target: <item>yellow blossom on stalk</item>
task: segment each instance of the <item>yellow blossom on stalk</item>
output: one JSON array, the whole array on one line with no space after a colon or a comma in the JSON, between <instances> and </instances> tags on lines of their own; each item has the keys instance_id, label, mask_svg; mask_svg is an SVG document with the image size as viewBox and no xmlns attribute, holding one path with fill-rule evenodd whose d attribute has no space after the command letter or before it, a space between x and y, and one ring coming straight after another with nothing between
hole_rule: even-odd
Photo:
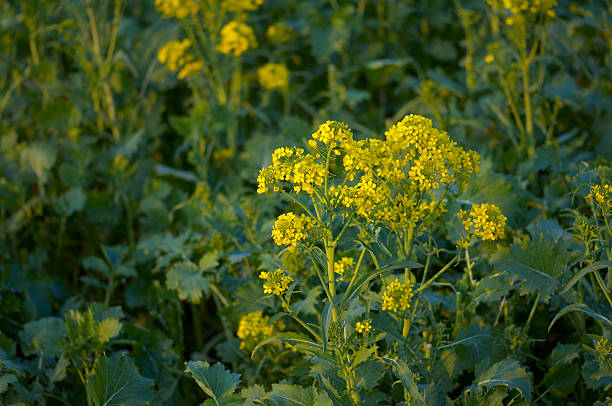
<instances>
[{"instance_id":1,"label":"yellow blossom on stalk","mask_svg":"<svg viewBox=\"0 0 612 406\"><path fill-rule=\"evenodd\" d=\"M313 147L316 147L316 140L326 145L328 148L333 149L339 147L346 147L349 142L353 140L353 133L347 125L341 122L333 121L327 121L319 126L318 130L312 135L313 140L308 143ZM340 154L340 152L336 150L336 154Z\"/></svg>"},{"instance_id":2,"label":"yellow blossom on stalk","mask_svg":"<svg viewBox=\"0 0 612 406\"><path fill-rule=\"evenodd\" d=\"M289 76L289 72L287 68L284 64L272 63L268 63L257 70L258 81L262 87L268 90L281 89L288 87Z\"/></svg>"},{"instance_id":3,"label":"yellow blossom on stalk","mask_svg":"<svg viewBox=\"0 0 612 406\"><path fill-rule=\"evenodd\" d=\"M308 230L313 227L313 222L310 218L303 214L298 216L291 212L290 212L279 215L272 229L272 235L274 242L278 245L287 245L291 248L295 248L299 242L305 240L308 236Z\"/></svg>"},{"instance_id":4,"label":"yellow blossom on stalk","mask_svg":"<svg viewBox=\"0 0 612 406\"><path fill-rule=\"evenodd\" d=\"M502 10L506 13L505 23L510 26L524 23L526 18L534 19L539 16L545 16L551 18L557 17L553 9L553 8L557 6L557 0L487 0L487 3L494 8Z\"/></svg>"},{"instance_id":5,"label":"yellow blossom on stalk","mask_svg":"<svg viewBox=\"0 0 612 406\"><path fill-rule=\"evenodd\" d=\"M495 58L494 59L494 55L490 54L487 54L484 59L484 61L488 64L493 63Z\"/></svg>"},{"instance_id":6,"label":"yellow blossom on stalk","mask_svg":"<svg viewBox=\"0 0 612 406\"><path fill-rule=\"evenodd\" d=\"M457 214L462 220L463 225L470 238L480 238L483 240L497 240L503 238L505 231L504 231L507 218L501 213L500 209L496 205L487 203L481 204L474 204L469 211L462 210Z\"/></svg>"},{"instance_id":7,"label":"yellow blossom on stalk","mask_svg":"<svg viewBox=\"0 0 612 406\"><path fill-rule=\"evenodd\" d=\"M253 29L247 24L234 20L226 24L221 30L221 40L215 49L224 54L233 54L234 56L238 56L250 49L257 47L257 43L255 37Z\"/></svg>"},{"instance_id":8,"label":"yellow blossom on stalk","mask_svg":"<svg viewBox=\"0 0 612 406\"><path fill-rule=\"evenodd\" d=\"M222 0L222 7L227 11L241 13L239 12L254 11L256 10L263 4L263 0Z\"/></svg>"},{"instance_id":9,"label":"yellow blossom on stalk","mask_svg":"<svg viewBox=\"0 0 612 406\"><path fill-rule=\"evenodd\" d=\"M354 262L353 258L349 257L344 257L334 262L334 271L340 275L344 276L346 272L351 270L354 264Z\"/></svg>"},{"instance_id":10,"label":"yellow blossom on stalk","mask_svg":"<svg viewBox=\"0 0 612 406\"><path fill-rule=\"evenodd\" d=\"M412 292L412 283L400 283L397 279L387 285L385 291L382 296L382 310L395 312L404 311L409 308L413 293Z\"/></svg>"},{"instance_id":11,"label":"yellow blossom on stalk","mask_svg":"<svg viewBox=\"0 0 612 406\"><path fill-rule=\"evenodd\" d=\"M256 311L244 315L240 320L237 332L237 336L242 340L240 344L240 349L247 351L252 350L259 342L273 334L275 329L273 324L269 324L269 317L265 316L261 311Z\"/></svg>"},{"instance_id":12,"label":"yellow blossom on stalk","mask_svg":"<svg viewBox=\"0 0 612 406\"><path fill-rule=\"evenodd\" d=\"M275 191L280 190L280 182L288 182L293 185L293 190L297 193L303 191L312 195L315 191L315 187L323 185L326 170L323 164L316 162L316 158L309 154L304 154L304 150L300 148L288 148L282 147L274 151L272 165L262 169L259 174L258 179L258 193L266 193L271 187Z\"/></svg>"},{"instance_id":13,"label":"yellow blossom on stalk","mask_svg":"<svg viewBox=\"0 0 612 406\"><path fill-rule=\"evenodd\" d=\"M292 28L288 27L285 23L280 22L272 25L267 28L266 33L267 38L272 41L281 43L288 42L291 38L294 32Z\"/></svg>"},{"instance_id":14,"label":"yellow blossom on stalk","mask_svg":"<svg viewBox=\"0 0 612 406\"><path fill-rule=\"evenodd\" d=\"M599 207L601 211L605 214L607 214L608 210L612 209L612 186L608 184L601 185L595 185L591 186L589 194L586 197L590 202Z\"/></svg>"},{"instance_id":15,"label":"yellow blossom on stalk","mask_svg":"<svg viewBox=\"0 0 612 406\"><path fill-rule=\"evenodd\" d=\"M200 71L203 66L203 61L199 60L195 60L195 58L192 54L188 52L192 45L190 39L184 39L180 41L174 40L167 43L158 51L158 61L167 66L170 71L178 71L177 77L180 79L190 76Z\"/></svg>"},{"instance_id":16,"label":"yellow blossom on stalk","mask_svg":"<svg viewBox=\"0 0 612 406\"><path fill-rule=\"evenodd\" d=\"M155 0L155 4L160 14L166 17L173 18L181 19L186 17L197 13L200 7L198 0Z\"/></svg>"},{"instance_id":17,"label":"yellow blossom on stalk","mask_svg":"<svg viewBox=\"0 0 612 406\"><path fill-rule=\"evenodd\" d=\"M359 334L366 335L370 332L372 328L371 324L371 320L367 319L369 320L365 320L362 322L357 322L355 326L355 329Z\"/></svg>"},{"instance_id":18,"label":"yellow blossom on stalk","mask_svg":"<svg viewBox=\"0 0 612 406\"><path fill-rule=\"evenodd\" d=\"M277 269L273 272L261 272L259 276L260 279L266 280L263 286L265 294L273 294L279 296L287 291L288 287L294 280L291 276L287 274L281 269Z\"/></svg>"}]
</instances>

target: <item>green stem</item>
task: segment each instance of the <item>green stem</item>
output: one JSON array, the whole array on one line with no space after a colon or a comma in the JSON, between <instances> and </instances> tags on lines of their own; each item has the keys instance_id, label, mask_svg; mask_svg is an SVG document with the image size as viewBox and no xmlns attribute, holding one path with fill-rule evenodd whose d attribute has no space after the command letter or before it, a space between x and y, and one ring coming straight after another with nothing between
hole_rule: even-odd
<instances>
[{"instance_id":1,"label":"green stem","mask_svg":"<svg viewBox=\"0 0 612 406\"><path fill-rule=\"evenodd\" d=\"M594 274L596 279L606 298L611 307L612 307L612 300L607 290L602 281L598 271L595 271Z\"/></svg>"},{"instance_id":2,"label":"green stem","mask_svg":"<svg viewBox=\"0 0 612 406\"><path fill-rule=\"evenodd\" d=\"M540 294L540 293L539 289L535 300L529 315L526 323L523 330L525 336L528 332L533 316L535 313L536 308L539 302Z\"/></svg>"},{"instance_id":3,"label":"green stem","mask_svg":"<svg viewBox=\"0 0 612 406\"><path fill-rule=\"evenodd\" d=\"M329 246L326 240L326 250L328 265L329 292L330 294L332 304L335 299L335 278L334 269L335 245ZM338 322L338 316L336 306L332 306L332 318L334 322Z\"/></svg>"},{"instance_id":4,"label":"green stem","mask_svg":"<svg viewBox=\"0 0 612 406\"><path fill-rule=\"evenodd\" d=\"M456 256L450 261L439 271L429 280L424 284L422 284L419 288L414 291L414 295L422 291L428 287L439 277L450 268L459 257L457 256Z\"/></svg>"},{"instance_id":5,"label":"green stem","mask_svg":"<svg viewBox=\"0 0 612 406\"><path fill-rule=\"evenodd\" d=\"M527 152L529 157L532 157L535 151L535 142L533 132L533 128L532 111L530 94L529 85L529 65L530 67L529 59L524 58L521 64L522 77L523 87L524 103L525 107L525 127L527 140Z\"/></svg>"},{"instance_id":6,"label":"green stem","mask_svg":"<svg viewBox=\"0 0 612 406\"><path fill-rule=\"evenodd\" d=\"M404 326L403 337L407 337L410 331L411 326L415 316L416 316L416 311L419 305L420 299L421 298L417 297L413 306L411 312L409 319L405 319ZM430 264L432 254L430 253L427 257L423 275L421 281L421 285L425 282Z\"/></svg>"}]
</instances>

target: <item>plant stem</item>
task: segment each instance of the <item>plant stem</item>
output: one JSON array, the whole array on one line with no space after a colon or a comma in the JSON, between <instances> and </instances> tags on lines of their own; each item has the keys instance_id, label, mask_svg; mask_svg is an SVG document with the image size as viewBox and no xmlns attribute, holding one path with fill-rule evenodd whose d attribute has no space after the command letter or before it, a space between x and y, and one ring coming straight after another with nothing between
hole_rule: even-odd
<instances>
[{"instance_id":1,"label":"plant stem","mask_svg":"<svg viewBox=\"0 0 612 406\"><path fill-rule=\"evenodd\" d=\"M416 294L422 291L428 287L439 277L445 272L453 265L454 265L454 262L458 260L458 256L456 256L452 259L439 271L429 280L424 284L422 284L419 288L415 290L414 294Z\"/></svg>"},{"instance_id":2,"label":"plant stem","mask_svg":"<svg viewBox=\"0 0 612 406\"><path fill-rule=\"evenodd\" d=\"M335 281L334 266L335 246L330 246L326 241L326 251L328 264L328 268L329 290L330 294L332 303L334 302L335 296ZM338 316L336 306L332 306L332 317L334 322L338 322Z\"/></svg>"},{"instance_id":3,"label":"plant stem","mask_svg":"<svg viewBox=\"0 0 612 406\"><path fill-rule=\"evenodd\" d=\"M533 316L535 313L536 308L539 302L540 294L540 293L539 289L535 300L529 315L526 323L523 330L525 336L528 332Z\"/></svg>"},{"instance_id":4,"label":"plant stem","mask_svg":"<svg viewBox=\"0 0 612 406\"><path fill-rule=\"evenodd\" d=\"M612 300L606 288L603 283L599 274L599 271L595 271L594 273L596 279L606 298L611 307L612 307Z\"/></svg>"}]
</instances>

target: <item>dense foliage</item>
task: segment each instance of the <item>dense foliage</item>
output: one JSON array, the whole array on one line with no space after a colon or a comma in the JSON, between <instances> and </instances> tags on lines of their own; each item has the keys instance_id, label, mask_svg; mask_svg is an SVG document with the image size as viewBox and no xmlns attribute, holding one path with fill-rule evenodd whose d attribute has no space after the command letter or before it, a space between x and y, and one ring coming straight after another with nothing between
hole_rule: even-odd
<instances>
[{"instance_id":1,"label":"dense foliage","mask_svg":"<svg viewBox=\"0 0 612 406\"><path fill-rule=\"evenodd\" d=\"M430 0L339 1L255 0L0 0L0 405L303 405L308 406L393 405L612 405L612 157L612 5L603 0Z\"/></svg>"}]
</instances>

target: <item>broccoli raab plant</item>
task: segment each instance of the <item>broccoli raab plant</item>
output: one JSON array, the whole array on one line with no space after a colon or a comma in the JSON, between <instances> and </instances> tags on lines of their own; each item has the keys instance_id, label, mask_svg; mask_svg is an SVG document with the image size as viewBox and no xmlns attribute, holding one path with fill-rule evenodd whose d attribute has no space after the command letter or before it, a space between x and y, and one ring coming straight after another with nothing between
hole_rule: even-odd
<instances>
[{"instance_id":1,"label":"broccoli raab plant","mask_svg":"<svg viewBox=\"0 0 612 406\"><path fill-rule=\"evenodd\" d=\"M330 398L337 402L357 405L373 402L383 393L375 388L388 369L404 383L406 401L425 402L424 394L416 383L433 383L432 363L446 331L427 311L430 289L448 284L438 282L444 273L459 266L464 257L467 263L466 286L472 281L469 247L480 240L497 240L503 236L506 219L494 204L476 205L460 213L463 223L460 238L450 237L444 215L448 204L454 200L471 175L479 171L479 157L477 153L463 149L444 132L434 127L430 119L410 114L386 131L384 139L357 139L346 124L330 121L321 125L308 142L309 152L297 147L282 147L273 152L271 164L260 171L258 178L258 193L275 192L289 200L296 209L279 215L272 229L273 242L284 248L279 255L290 253L306 257L305 269L294 275L282 267L266 269L260 273L264 292L270 300L279 300L280 312L269 318L260 312L248 314L241 320L238 335L242 340L241 348L251 350L254 357L265 345L280 341L310 356L312 373ZM313 283L322 286L322 304L315 318L303 318L295 302L311 289ZM286 332L274 333L277 328L265 322L277 323L287 317ZM443 248L438 244L454 243L455 248ZM425 257L424 265L415 261Z\"/></svg>"}]
</instances>

